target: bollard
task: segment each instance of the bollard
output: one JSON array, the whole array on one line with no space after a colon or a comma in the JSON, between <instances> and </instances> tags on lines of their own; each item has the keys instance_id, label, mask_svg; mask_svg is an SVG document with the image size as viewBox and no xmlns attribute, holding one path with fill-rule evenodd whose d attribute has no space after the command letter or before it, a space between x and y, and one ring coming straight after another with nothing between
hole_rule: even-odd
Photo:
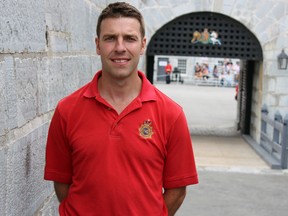
<instances>
[{"instance_id":1,"label":"bollard","mask_svg":"<svg viewBox=\"0 0 288 216\"><path fill-rule=\"evenodd\" d=\"M279 144L280 144L280 131L275 127L274 126L273 135L273 142L275 142ZM284 122L282 120L282 116L279 111L276 111L275 115L274 116L274 121L276 121L280 123Z\"/></svg>"},{"instance_id":2,"label":"bollard","mask_svg":"<svg viewBox=\"0 0 288 216\"><path fill-rule=\"evenodd\" d=\"M281 168L283 169L287 169L288 163L288 114L286 114L286 115L283 122L282 140L282 144L281 161Z\"/></svg>"},{"instance_id":3,"label":"bollard","mask_svg":"<svg viewBox=\"0 0 288 216\"><path fill-rule=\"evenodd\" d=\"M266 133L267 133L267 123L262 117L261 124L261 132ZM268 109L266 104L264 104L261 110L262 114L263 115L267 116L268 114Z\"/></svg>"}]
</instances>

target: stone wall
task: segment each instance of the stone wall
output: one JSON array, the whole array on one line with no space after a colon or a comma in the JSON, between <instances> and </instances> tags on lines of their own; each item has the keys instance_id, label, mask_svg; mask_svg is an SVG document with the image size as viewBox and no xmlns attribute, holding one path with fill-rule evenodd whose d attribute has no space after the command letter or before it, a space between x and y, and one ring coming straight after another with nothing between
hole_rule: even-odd
<instances>
[{"instance_id":1,"label":"stone wall","mask_svg":"<svg viewBox=\"0 0 288 216\"><path fill-rule=\"evenodd\" d=\"M47 132L50 120L54 109L59 99L75 90L91 79L99 65L99 60L95 53L95 47L94 42L97 17L101 8L100 5L105 5L107 1L71 0L11 0L7 1L0 1L0 163L0 215L6 216L19 215L56 215L57 207L52 184L43 180L43 173Z\"/></svg>"},{"instance_id":2,"label":"stone wall","mask_svg":"<svg viewBox=\"0 0 288 216\"><path fill-rule=\"evenodd\" d=\"M50 119L54 109L59 99L70 93L90 80L100 65L100 60L95 54L95 47L94 42L96 21L101 10L112 1L95 0L0 0L0 164L0 215L6 216L15 215L57 215L57 201L53 192L52 183L43 181L43 173L46 137ZM145 18L148 41L159 28L176 17L188 13L199 11L212 11L224 14L238 20L250 29L259 40L263 48L264 57L263 64L263 75L256 75L254 86L254 97L261 96L262 100L253 100L253 118L259 122L259 111L263 102L273 110L279 109L283 113L288 111L288 71L278 71L276 57L284 47L287 54L288 24L288 2L283 0L251 0L247 1L231 0L144 0L140 1L134 0L129 2L141 10ZM259 135L259 123L252 127L255 138ZM140 69L145 71L145 58L140 60ZM261 94L256 92L262 90Z\"/></svg>"},{"instance_id":3,"label":"stone wall","mask_svg":"<svg viewBox=\"0 0 288 216\"><path fill-rule=\"evenodd\" d=\"M251 110L251 115L250 124L251 126L250 131L250 135L259 143L260 143L261 123L261 114L262 94L262 90L263 86L262 85L263 73L263 69L262 64L256 64L254 67L254 71L258 71L258 73L255 73L253 79L252 95Z\"/></svg>"}]
</instances>

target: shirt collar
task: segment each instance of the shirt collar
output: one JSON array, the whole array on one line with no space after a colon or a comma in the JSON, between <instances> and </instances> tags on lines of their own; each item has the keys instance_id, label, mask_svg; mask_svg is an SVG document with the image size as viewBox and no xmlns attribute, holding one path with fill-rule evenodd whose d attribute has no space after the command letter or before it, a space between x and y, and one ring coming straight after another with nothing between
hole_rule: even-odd
<instances>
[{"instance_id":1,"label":"shirt collar","mask_svg":"<svg viewBox=\"0 0 288 216\"><path fill-rule=\"evenodd\" d=\"M141 78L142 82L142 88L138 98L140 98L142 102L149 101L155 101L156 99L155 87L154 87L146 77L143 72L139 71L138 72L138 76ZM101 70L97 72L92 80L88 85L86 89L83 94L84 97L89 98L94 98L98 99L100 98L100 94L98 90L98 79L100 78L102 74L102 70Z\"/></svg>"}]
</instances>

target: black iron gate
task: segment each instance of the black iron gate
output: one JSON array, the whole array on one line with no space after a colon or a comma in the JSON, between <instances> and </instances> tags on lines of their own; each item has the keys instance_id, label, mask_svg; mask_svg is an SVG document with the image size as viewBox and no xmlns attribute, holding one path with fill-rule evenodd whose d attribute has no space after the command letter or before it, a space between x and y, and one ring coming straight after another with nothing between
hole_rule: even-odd
<instances>
[{"instance_id":1,"label":"black iron gate","mask_svg":"<svg viewBox=\"0 0 288 216\"><path fill-rule=\"evenodd\" d=\"M147 56L164 55L184 56L188 56L234 58L252 60L260 60L263 58L261 46L256 37L241 23L225 15L217 13L207 12L198 12L194 13L186 14L175 19L165 25L156 32L151 39L148 45L146 54ZM193 37L198 37L200 32L208 31L212 39L212 31L217 33L214 39L215 43L197 43L193 42Z\"/></svg>"},{"instance_id":2,"label":"black iron gate","mask_svg":"<svg viewBox=\"0 0 288 216\"><path fill-rule=\"evenodd\" d=\"M252 99L253 81L254 61L242 61L241 64L240 68L242 68L241 70L239 84L239 93L240 113L239 119L240 119L239 125L242 134L249 134L250 132L250 126L251 122L250 121L251 117Z\"/></svg>"}]
</instances>

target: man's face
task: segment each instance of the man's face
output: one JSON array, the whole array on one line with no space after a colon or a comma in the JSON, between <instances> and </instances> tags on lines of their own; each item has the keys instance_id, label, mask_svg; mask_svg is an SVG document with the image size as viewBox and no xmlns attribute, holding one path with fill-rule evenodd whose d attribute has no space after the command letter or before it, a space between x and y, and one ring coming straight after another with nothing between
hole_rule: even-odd
<instances>
[{"instance_id":1,"label":"man's face","mask_svg":"<svg viewBox=\"0 0 288 216\"><path fill-rule=\"evenodd\" d=\"M120 79L128 77L133 74L137 72L137 68L140 56L144 53L145 48L146 44L146 38L141 38L140 28L140 24L137 19L131 18L121 17L123 18L108 18L103 20L101 24L99 38L96 38L96 42L97 54L101 56L103 74L111 76L113 78Z\"/></svg>"}]
</instances>

